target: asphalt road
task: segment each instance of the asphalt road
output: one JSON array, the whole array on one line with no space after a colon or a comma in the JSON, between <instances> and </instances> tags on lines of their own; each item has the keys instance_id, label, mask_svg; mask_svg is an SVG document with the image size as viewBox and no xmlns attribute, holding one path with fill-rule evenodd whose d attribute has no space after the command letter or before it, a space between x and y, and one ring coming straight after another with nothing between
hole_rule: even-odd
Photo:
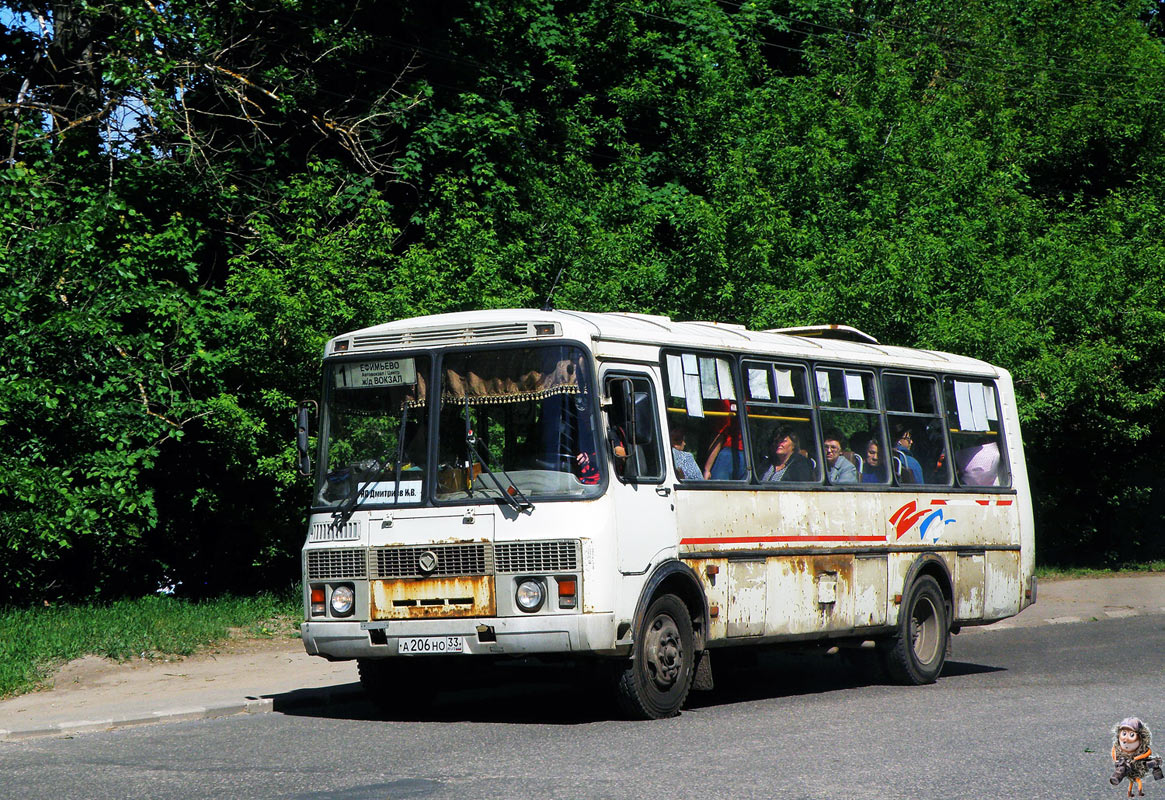
<instances>
[{"instance_id":1,"label":"asphalt road","mask_svg":"<svg viewBox=\"0 0 1165 800\"><path fill-rule=\"evenodd\" d=\"M285 712L207 720L0 744L0 798L340 798L352 800L399 798L997 798L1124 798L1124 789L1109 786L1111 725L1134 713L1165 734L1165 615L1076 624L965 633L955 638L953 654L939 683L925 687L891 686L833 656L778 654L717 678L717 690L698 694L679 718L647 723L620 722L602 699L555 675L513 675L523 682L465 688L446 694L425 716L383 715L357 700L313 706L286 703ZM1147 781L1146 797L1165 799L1165 782Z\"/></svg>"}]
</instances>

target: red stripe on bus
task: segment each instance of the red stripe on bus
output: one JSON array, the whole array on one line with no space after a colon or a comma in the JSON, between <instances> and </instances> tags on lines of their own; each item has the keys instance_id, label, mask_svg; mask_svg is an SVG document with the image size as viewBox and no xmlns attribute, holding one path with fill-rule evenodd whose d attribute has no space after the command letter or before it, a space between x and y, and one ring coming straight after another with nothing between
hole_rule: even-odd
<instances>
[{"instance_id":1,"label":"red stripe on bus","mask_svg":"<svg viewBox=\"0 0 1165 800\"><path fill-rule=\"evenodd\" d=\"M987 500L976 500L976 504L977 503L982 506L989 506L991 501Z\"/></svg>"},{"instance_id":2,"label":"red stripe on bus","mask_svg":"<svg viewBox=\"0 0 1165 800\"><path fill-rule=\"evenodd\" d=\"M995 502L999 506L1008 506L1012 505L1013 501L1011 500L1000 500Z\"/></svg>"},{"instance_id":3,"label":"red stripe on bus","mask_svg":"<svg viewBox=\"0 0 1165 800\"><path fill-rule=\"evenodd\" d=\"M886 542L886 536L758 536L754 537L725 537L685 538L680 541L681 545L768 543L825 542L849 542L853 541L868 542Z\"/></svg>"},{"instance_id":4,"label":"red stripe on bus","mask_svg":"<svg viewBox=\"0 0 1165 800\"><path fill-rule=\"evenodd\" d=\"M941 499L932 499L930 502L931 505L946 505L948 501Z\"/></svg>"}]
</instances>

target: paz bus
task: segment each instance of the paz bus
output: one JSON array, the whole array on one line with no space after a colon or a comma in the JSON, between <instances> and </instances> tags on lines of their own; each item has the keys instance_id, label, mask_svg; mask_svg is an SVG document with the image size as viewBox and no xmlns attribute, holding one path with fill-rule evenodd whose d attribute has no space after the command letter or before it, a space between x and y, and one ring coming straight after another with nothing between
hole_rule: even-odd
<instances>
[{"instance_id":1,"label":"paz bus","mask_svg":"<svg viewBox=\"0 0 1165 800\"><path fill-rule=\"evenodd\" d=\"M1007 371L978 360L940 352L885 345L851 327L829 326L757 331L715 322L677 322L660 315L495 309L400 320L336 336L325 344L316 464L309 458L309 403L299 409L300 470L315 477L302 563L305 618L301 634L308 653L334 660L355 659L365 689L387 705L416 698L458 669L515 658L585 662L607 677L624 713L639 719L676 715L691 689L711 688L713 654L724 649L770 645L875 647L890 677L908 685L934 682L942 670L951 634L1014 615L1035 600L1033 515L1012 381Z\"/></svg>"}]
</instances>

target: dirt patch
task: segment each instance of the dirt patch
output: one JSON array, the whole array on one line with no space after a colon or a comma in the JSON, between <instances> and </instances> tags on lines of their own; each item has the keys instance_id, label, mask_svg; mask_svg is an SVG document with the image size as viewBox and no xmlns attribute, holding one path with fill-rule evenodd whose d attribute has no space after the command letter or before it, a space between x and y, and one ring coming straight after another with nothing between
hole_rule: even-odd
<instances>
[{"instance_id":1,"label":"dirt patch","mask_svg":"<svg viewBox=\"0 0 1165 800\"><path fill-rule=\"evenodd\" d=\"M206 665L227 657L236 658L286 652L302 652L302 642L297 638L288 637L254 638L235 633L230 639L186 657L172 655L150 658L142 658L119 661L92 655L71 661L59 668L40 691L66 692L91 688L117 686L128 682L131 676L138 679L144 672L162 677L185 678L193 671L202 672Z\"/></svg>"}]
</instances>

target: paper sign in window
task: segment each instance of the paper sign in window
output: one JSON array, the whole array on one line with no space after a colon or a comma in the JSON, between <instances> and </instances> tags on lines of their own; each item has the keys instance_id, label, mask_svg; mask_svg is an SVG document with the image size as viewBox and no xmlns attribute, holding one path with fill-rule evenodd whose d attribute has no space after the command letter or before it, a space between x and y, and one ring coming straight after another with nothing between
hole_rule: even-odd
<instances>
[{"instance_id":1,"label":"paper sign in window","mask_svg":"<svg viewBox=\"0 0 1165 800\"><path fill-rule=\"evenodd\" d=\"M851 403L854 401L864 402L865 399L862 376L859 374L845 373L845 378L846 392Z\"/></svg>"},{"instance_id":2,"label":"paper sign in window","mask_svg":"<svg viewBox=\"0 0 1165 800\"><path fill-rule=\"evenodd\" d=\"M343 364L336 383L339 388L383 388L416 384L415 360L410 358L373 361L351 362Z\"/></svg>"},{"instance_id":3,"label":"paper sign in window","mask_svg":"<svg viewBox=\"0 0 1165 800\"><path fill-rule=\"evenodd\" d=\"M991 421L998 421L998 415L994 390L993 386L985 385L984 388L986 408L987 410L987 419Z\"/></svg>"},{"instance_id":4,"label":"paper sign in window","mask_svg":"<svg viewBox=\"0 0 1165 800\"><path fill-rule=\"evenodd\" d=\"M683 377L685 385L685 396L687 412L690 417L703 418L704 416L701 394L701 388L699 376L696 374L689 374L685 373Z\"/></svg>"},{"instance_id":5,"label":"paper sign in window","mask_svg":"<svg viewBox=\"0 0 1165 800\"><path fill-rule=\"evenodd\" d=\"M772 400L772 395L768 376L769 370L765 369L748 368L748 374L749 394L752 399L761 400Z\"/></svg>"},{"instance_id":6,"label":"paper sign in window","mask_svg":"<svg viewBox=\"0 0 1165 800\"><path fill-rule=\"evenodd\" d=\"M702 357L698 359L699 365L699 373L702 397L706 399L720 399L719 385L717 377L716 360L710 357Z\"/></svg>"},{"instance_id":7,"label":"paper sign in window","mask_svg":"<svg viewBox=\"0 0 1165 800\"><path fill-rule=\"evenodd\" d=\"M984 385L976 383L970 385L970 396L972 416L976 431L986 431L989 429L985 399Z\"/></svg>"},{"instance_id":8,"label":"paper sign in window","mask_svg":"<svg viewBox=\"0 0 1165 800\"><path fill-rule=\"evenodd\" d=\"M729 363L721 359L716 359L716 369L719 392L722 399L735 400L735 395L731 370Z\"/></svg>"},{"instance_id":9,"label":"paper sign in window","mask_svg":"<svg viewBox=\"0 0 1165 800\"><path fill-rule=\"evenodd\" d=\"M668 377L670 397L681 398L685 397L682 363L679 355L666 355L666 366Z\"/></svg>"},{"instance_id":10,"label":"paper sign in window","mask_svg":"<svg viewBox=\"0 0 1165 800\"><path fill-rule=\"evenodd\" d=\"M954 385L956 405L960 428L965 431L988 431L983 389L982 384L972 384L961 381L955 381Z\"/></svg>"},{"instance_id":11,"label":"paper sign in window","mask_svg":"<svg viewBox=\"0 0 1165 800\"><path fill-rule=\"evenodd\" d=\"M820 402L825 403L831 402L831 391L829 377L829 373L824 371L817 371L816 377L818 388L818 393Z\"/></svg>"},{"instance_id":12,"label":"paper sign in window","mask_svg":"<svg viewBox=\"0 0 1165 800\"><path fill-rule=\"evenodd\" d=\"M423 481L401 481L398 487L395 481L379 481L362 485L358 495L357 505L380 503L394 503L401 504L422 502Z\"/></svg>"},{"instance_id":13,"label":"paper sign in window","mask_svg":"<svg viewBox=\"0 0 1165 800\"><path fill-rule=\"evenodd\" d=\"M774 369L775 377L776 377L778 397L785 398L795 399L796 393L793 386L791 370L783 369Z\"/></svg>"}]
</instances>

